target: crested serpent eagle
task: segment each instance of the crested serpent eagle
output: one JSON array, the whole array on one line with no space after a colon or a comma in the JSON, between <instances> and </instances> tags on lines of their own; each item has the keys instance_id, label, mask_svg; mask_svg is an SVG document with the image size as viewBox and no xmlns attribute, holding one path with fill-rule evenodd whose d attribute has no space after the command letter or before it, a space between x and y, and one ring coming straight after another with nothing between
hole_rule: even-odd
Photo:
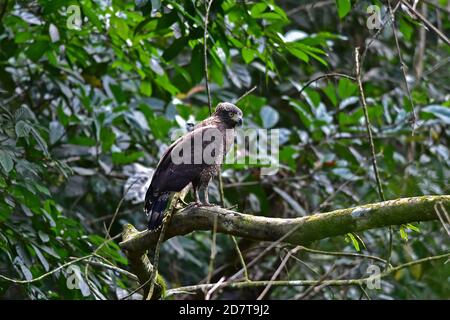
<instances>
[{"instance_id":1,"label":"crested serpent eagle","mask_svg":"<svg viewBox=\"0 0 450 320\"><path fill-rule=\"evenodd\" d=\"M208 199L208 186L212 177L217 175L224 157L234 142L235 127L242 125L242 111L233 104L224 102L217 105L215 112L208 118L197 124L192 131L187 133L174 142L166 151L159 162L153 175L151 183L146 193L144 210L149 217L148 230L155 230L161 225L165 209L172 193L179 192L190 183L192 184L196 205L210 205ZM200 193L203 193L204 202L200 201Z\"/></svg>"}]
</instances>

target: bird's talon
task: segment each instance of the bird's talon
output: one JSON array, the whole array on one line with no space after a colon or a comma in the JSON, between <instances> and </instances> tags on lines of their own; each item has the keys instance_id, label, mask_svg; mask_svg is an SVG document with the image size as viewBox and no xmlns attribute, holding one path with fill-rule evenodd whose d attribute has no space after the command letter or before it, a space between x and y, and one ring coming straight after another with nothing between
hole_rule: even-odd
<instances>
[{"instance_id":1,"label":"bird's talon","mask_svg":"<svg viewBox=\"0 0 450 320\"><path fill-rule=\"evenodd\" d=\"M205 203L204 202L203 206L208 207L212 207L219 206L217 204Z\"/></svg>"},{"instance_id":2,"label":"bird's talon","mask_svg":"<svg viewBox=\"0 0 450 320\"><path fill-rule=\"evenodd\" d=\"M190 203L189 203L187 207L189 208L194 207L199 207L204 205L200 202L192 202Z\"/></svg>"}]
</instances>

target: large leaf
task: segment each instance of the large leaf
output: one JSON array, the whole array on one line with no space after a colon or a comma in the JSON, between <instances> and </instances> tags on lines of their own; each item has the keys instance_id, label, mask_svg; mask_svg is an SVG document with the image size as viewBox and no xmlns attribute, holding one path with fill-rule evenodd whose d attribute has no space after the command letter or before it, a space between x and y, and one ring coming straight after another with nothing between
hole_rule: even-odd
<instances>
[{"instance_id":1,"label":"large leaf","mask_svg":"<svg viewBox=\"0 0 450 320\"><path fill-rule=\"evenodd\" d=\"M12 170L14 165L12 156L11 155L9 152L0 149L0 164L4 170L5 171L8 173Z\"/></svg>"},{"instance_id":2,"label":"large leaf","mask_svg":"<svg viewBox=\"0 0 450 320\"><path fill-rule=\"evenodd\" d=\"M260 111L260 115L263 123L263 127L266 128L270 128L274 126L279 120L279 115L278 111L273 108L269 106L264 106Z\"/></svg>"},{"instance_id":3,"label":"large leaf","mask_svg":"<svg viewBox=\"0 0 450 320\"><path fill-rule=\"evenodd\" d=\"M346 16L349 12L351 8L351 0L336 0L336 1L338 12L339 17L342 18Z\"/></svg>"},{"instance_id":4,"label":"large leaf","mask_svg":"<svg viewBox=\"0 0 450 320\"><path fill-rule=\"evenodd\" d=\"M422 110L422 112L430 113L434 115L436 117L444 121L444 123L449 124L450 124L450 107L447 107L439 105L431 105L424 107Z\"/></svg>"}]
</instances>

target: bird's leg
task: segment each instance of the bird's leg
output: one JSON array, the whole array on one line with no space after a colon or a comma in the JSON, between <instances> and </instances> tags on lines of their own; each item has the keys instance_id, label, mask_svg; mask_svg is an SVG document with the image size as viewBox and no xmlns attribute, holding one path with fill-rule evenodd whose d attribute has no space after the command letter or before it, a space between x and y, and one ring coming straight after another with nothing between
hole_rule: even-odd
<instances>
[{"instance_id":1,"label":"bird's leg","mask_svg":"<svg viewBox=\"0 0 450 320\"><path fill-rule=\"evenodd\" d=\"M209 202L208 186L207 184L207 186L203 188L204 196L204 205L208 206L212 206L211 205Z\"/></svg>"},{"instance_id":2,"label":"bird's leg","mask_svg":"<svg viewBox=\"0 0 450 320\"><path fill-rule=\"evenodd\" d=\"M204 196L204 205L207 206L215 206L215 205L210 203L209 200L209 192L208 194L210 179L203 188Z\"/></svg>"},{"instance_id":3,"label":"bird's leg","mask_svg":"<svg viewBox=\"0 0 450 320\"><path fill-rule=\"evenodd\" d=\"M199 191L199 190L198 186L193 186L194 197L195 201L194 205L197 205L198 206L202 204L200 200Z\"/></svg>"}]
</instances>

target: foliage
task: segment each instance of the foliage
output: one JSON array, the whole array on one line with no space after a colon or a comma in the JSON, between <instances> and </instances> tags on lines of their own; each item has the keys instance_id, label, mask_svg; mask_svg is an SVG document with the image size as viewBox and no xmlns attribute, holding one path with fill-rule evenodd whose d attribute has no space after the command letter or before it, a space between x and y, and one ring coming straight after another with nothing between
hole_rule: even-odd
<instances>
[{"instance_id":1,"label":"foliage","mask_svg":"<svg viewBox=\"0 0 450 320\"><path fill-rule=\"evenodd\" d=\"M90 254L110 236L118 235L125 221L144 228L146 218L142 211L143 196L155 165L174 135L186 132L189 123L204 119L209 114L204 84L203 29L206 8L204 1L140 0L38 0L0 2L0 273L12 278L31 280L73 259ZM323 73L338 72L354 76L354 46L361 46L364 53L363 77L382 183L387 198L449 193L449 48L430 30L421 38L421 23L402 8L395 13L401 52L405 66L401 66L391 26L386 24L378 38L366 26L368 1L341 0L316 7L294 1L213 1L208 24L209 71L214 103L235 100L256 84L257 89L240 101L247 127L281 129L280 170L275 176L259 176L258 166L225 165L223 173L227 206L236 204L240 211L269 216L294 217L320 211L378 201L358 89L354 81L344 77L326 77L301 90L307 81ZM76 276L82 290L70 289L66 282L71 272L66 267L40 281L22 285L0 279L0 296L8 298L52 299L113 299L125 297L138 285L129 275L96 263L85 269L86 261L81 261ZM162 248L160 271L171 287L199 283L208 272L211 242L209 233L197 232L186 237L170 239ZM372 298L449 298L449 269L438 261L399 272L378 290L368 291ZM392 264L448 251L448 239L439 222L395 228ZM288 262L289 272L280 277L295 279L316 279L333 267L332 278L348 272L348 276L366 275L367 261L300 253L297 258L307 261L308 268L292 259ZM323 250L368 252L380 256L387 256L387 230L379 230L331 239L315 244ZM218 235L216 268L223 267L213 278L232 274L241 267L231 238ZM286 247L280 246L249 272L252 279L270 279ZM126 269L128 262L114 240L100 248L96 261ZM439 7L449 7L449 0L442 0L438 6L428 5L427 18L448 34L450 27L449 14L441 14ZM360 298L358 288L321 290L317 298ZM265 248L244 239L238 243L247 261ZM293 298L303 291L299 288L280 287L271 291L271 298ZM225 291L222 297L255 298L258 293L252 290ZM110 231L106 230L122 197L126 198ZM375 1L386 15L388 1ZM218 187L214 184L211 196L219 199ZM417 115L412 134L411 116L414 110ZM408 89L403 78L402 67L406 67ZM421 40L426 49L420 52Z\"/></svg>"}]
</instances>

